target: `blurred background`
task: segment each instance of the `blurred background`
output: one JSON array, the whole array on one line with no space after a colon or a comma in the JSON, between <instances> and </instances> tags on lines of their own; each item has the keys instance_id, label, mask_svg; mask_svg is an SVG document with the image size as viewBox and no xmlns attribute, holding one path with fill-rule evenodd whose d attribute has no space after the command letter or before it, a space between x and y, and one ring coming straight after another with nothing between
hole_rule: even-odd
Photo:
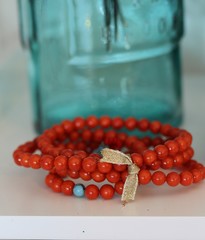
<instances>
[{"instance_id":1,"label":"blurred background","mask_svg":"<svg viewBox=\"0 0 205 240\"><path fill-rule=\"evenodd\" d=\"M186 74L205 74L205 23L205 0L184 0L185 16L185 34L182 40L182 54L183 72ZM11 58L13 53L19 51L20 47L19 36L18 23L17 0L1 0L0 3L0 68Z\"/></svg>"}]
</instances>

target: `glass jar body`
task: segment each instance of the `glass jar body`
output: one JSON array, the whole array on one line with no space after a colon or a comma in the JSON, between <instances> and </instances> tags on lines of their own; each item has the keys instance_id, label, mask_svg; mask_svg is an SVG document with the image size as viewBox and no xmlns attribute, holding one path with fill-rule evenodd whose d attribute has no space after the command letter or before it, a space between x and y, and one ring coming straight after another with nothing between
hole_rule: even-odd
<instances>
[{"instance_id":1,"label":"glass jar body","mask_svg":"<svg viewBox=\"0 0 205 240\"><path fill-rule=\"evenodd\" d=\"M182 113L181 102L181 80L179 42L183 32L183 26L182 1L172 0L117 1L118 9L116 14L114 1L89 0L85 1L79 0L71 1L67 0L55 1L38 0L25 2L21 0L20 3L22 38L24 45L29 47L29 71L34 109L34 120L37 130L41 131L66 118L73 118L77 116L102 115L129 117L133 116L137 118L147 118L177 125L181 122Z\"/></svg>"}]
</instances>

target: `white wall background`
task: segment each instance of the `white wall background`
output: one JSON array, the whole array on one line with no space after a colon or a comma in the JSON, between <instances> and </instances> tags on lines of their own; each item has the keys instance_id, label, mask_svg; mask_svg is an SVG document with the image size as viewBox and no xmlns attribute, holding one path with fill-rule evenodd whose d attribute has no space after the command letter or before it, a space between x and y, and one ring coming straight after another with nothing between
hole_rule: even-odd
<instances>
[{"instance_id":1,"label":"white wall background","mask_svg":"<svg viewBox=\"0 0 205 240\"><path fill-rule=\"evenodd\" d=\"M185 73L200 74L198 73L205 74L205 0L184 0L185 10L185 35L182 41L182 52L183 68ZM17 1L15 0L0 0L0 64L7 59L12 52L16 49L20 48L19 38L18 31L18 24Z\"/></svg>"}]
</instances>

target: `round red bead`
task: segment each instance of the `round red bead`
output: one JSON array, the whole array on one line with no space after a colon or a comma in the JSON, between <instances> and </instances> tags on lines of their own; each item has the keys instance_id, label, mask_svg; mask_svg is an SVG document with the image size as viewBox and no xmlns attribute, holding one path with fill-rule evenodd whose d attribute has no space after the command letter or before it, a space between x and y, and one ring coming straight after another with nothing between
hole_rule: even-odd
<instances>
[{"instance_id":1,"label":"round red bead","mask_svg":"<svg viewBox=\"0 0 205 240\"><path fill-rule=\"evenodd\" d=\"M99 190L97 186L92 184L90 185L88 185L85 189L85 195L89 200L93 200L98 198L97 197L99 196Z\"/></svg>"},{"instance_id":2,"label":"round red bead","mask_svg":"<svg viewBox=\"0 0 205 240\"><path fill-rule=\"evenodd\" d=\"M169 172L166 178L167 184L172 187L173 187L177 186L180 182L180 177L178 173L174 172L170 172L170 174Z\"/></svg>"},{"instance_id":3,"label":"round red bead","mask_svg":"<svg viewBox=\"0 0 205 240\"><path fill-rule=\"evenodd\" d=\"M166 147L168 148L169 154L169 155L173 156L176 155L179 151L179 146L177 142L173 140L169 140L165 142Z\"/></svg>"},{"instance_id":4,"label":"round red bead","mask_svg":"<svg viewBox=\"0 0 205 240\"><path fill-rule=\"evenodd\" d=\"M103 182L105 179L105 175L99 171L97 170L95 170L95 171L91 173L91 175L92 179L96 182Z\"/></svg>"},{"instance_id":5,"label":"round red bead","mask_svg":"<svg viewBox=\"0 0 205 240\"><path fill-rule=\"evenodd\" d=\"M86 157L88 158L84 158L82 161L82 167L84 171L89 172L94 172L96 170L97 164L96 160L92 157Z\"/></svg>"},{"instance_id":6,"label":"round red bead","mask_svg":"<svg viewBox=\"0 0 205 240\"><path fill-rule=\"evenodd\" d=\"M110 172L106 174L106 177L109 182L114 183L118 182L120 179L120 173L116 171L112 170Z\"/></svg>"},{"instance_id":7,"label":"round red bead","mask_svg":"<svg viewBox=\"0 0 205 240\"><path fill-rule=\"evenodd\" d=\"M79 174L80 178L84 180L84 181L88 181L92 179L91 176L91 174L87 172L85 172L82 168L79 172Z\"/></svg>"},{"instance_id":8,"label":"round red bead","mask_svg":"<svg viewBox=\"0 0 205 240\"><path fill-rule=\"evenodd\" d=\"M122 165L118 164L114 164L113 166L114 170L116 170L118 172L122 172L126 170L127 169L127 165L121 164Z\"/></svg>"},{"instance_id":9,"label":"round red bead","mask_svg":"<svg viewBox=\"0 0 205 240\"><path fill-rule=\"evenodd\" d=\"M157 160L157 155L155 151L151 150L146 150L145 152L144 150L143 157L144 161L146 165L150 165L155 161Z\"/></svg>"},{"instance_id":10,"label":"round red bead","mask_svg":"<svg viewBox=\"0 0 205 240\"><path fill-rule=\"evenodd\" d=\"M106 128L110 127L112 121L111 120L109 116L102 116L99 120L101 127Z\"/></svg>"},{"instance_id":11,"label":"round red bead","mask_svg":"<svg viewBox=\"0 0 205 240\"><path fill-rule=\"evenodd\" d=\"M168 148L166 146L162 145L158 145L155 147L155 151L157 154L157 158L159 159L163 159L167 157L168 155Z\"/></svg>"},{"instance_id":12,"label":"round red bead","mask_svg":"<svg viewBox=\"0 0 205 240\"><path fill-rule=\"evenodd\" d=\"M98 124L98 120L96 116L89 116L86 121L88 127L91 128L95 128Z\"/></svg>"},{"instance_id":13,"label":"round red bead","mask_svg":"<svg viewBox=\"0 0 205 240\"><path fill-rule=\"evenodd\" d=\"M81 158L77 155L73 155L75 156L70 157L68 161L68 165L69 169L75 171L79 171L81 168Z\"/></svg>"},{"instance_id":14,"label":"round red bead","mask_svg":"<svg viewBox=\"0 0 205 240\"><path fill-rule=\"evenodd\" d=\"M161 185L165 183L166 179L166 175L161 171L157 171L153 173L152 178L152 182L156 185Z\"/></svg>"},{"instance_id":15,"label":"round red bead","mask_svg":"<svg viewBox=\"0 0 205 240\"><path fill-rule=\"evenodd\" d=\"M134 117L130 117L125 120L125 125L128 130L134 130L137 126L137 121Z\"/></svg>"},{"instance_id":16,"label":"round red bead","mask_svg":"<svg viewBox=\"0 0 205 240\"><path fill-rule=\"evenodd\" d=\"M75 118L73 122L74 126L77 130L80 129L84 128L85 124L85 120L81 117L76 117L78 118Z\"/></svg>"},{"instance_id":17,"label":"round red bead","mask_svg":"<svg viewBox=\"0 0 205 240\"><path fill-rule=\"evenodd\" d=\"M63 182L61 186L61 192L65 194L66 195L67 195L71 196L73 193L73 189L75 185L73 181L67 180Z\"/></svg>"},{"instance_id":18,"label":"round red bead","mask_svg":"<svg viewBox=\"0 0 205 240\"><path fill-rule=\"evenodd\" d=\"M123 127L124 123L123 119L119 117L115 117L114 119L113 117L112 124L113 128L117 129L121 129Z\"/></svg>"},{"instance_id":19,"label":"round red bead","mask_svg":"<svg viewBox=\"0 0 205 240\"><path fill-rule=\"evenodd\" d=\"M143 163L143 159L142 155L137 153L133 153L132 155L131 153L131 158L134 164L135 163L138 167L142 167Z\"/></svg>"},{"instance_id":20,"label":"round red bead","mask_svg":"<svg viewBox=\"0 0 205 240\"><path fill-rule=\"evenodd\" d=\"M193 183L193 176L191 172L187 171L183 171L180 175L181 181L180 179L180 183L184 186L188 186Z\"/></svg>"},{"instance_id":21,"label":"round red bead","mask_svg":"<svg viewBox=\"0 0 205 240\"><path fill-rule=\"evenodd\" d=\"M102 173L107 173L111 171L112 169L112 164L111 163L103 162L98 162L97 164L98 170Z\"/></svg>"},{"instance_id":22,"label":"round red bead","mask_svg":"<svg viewBox=\"0 0 205 240\"><path fill-rule=\"evenodd\" d=\"M54 161L54 165L57 170L63 170L67 168L67 157L63 155L59 155L61 156L56 157Z\"/></svg>"},{"instance_id":23,"label":"round red bead","mask_svg":"<svg viewBox=\"0 0 205 240\"><path fill-rule=\"evenodd\" d=\"M122 195L124 186L124 183L122 181L118 181L120 182L115 183L115 191L120 195Z\"/></svg>"},{"instance_id":24,"label":"round red bead","mask_svg":"<svg viewBox=\"0 0 205 240\"><path fill-rule=\"evenodd\" d=\"M100 189L100 194L103 199L108 200L113 198L115 190L114 189L111 185L107 184L103 185Z\"/></svg>"},{"instance_id":25,"label":"round red bead","mask_svg":"<svg viewBox=\"0 0 205 240\"><path fill-rule=\"evenodd\" d=\"M142 169L144 170L140 170L139 175L138 173L139 183L144 185L149 183L151 180L151 174L149 170L148 170Z\"/></svg>"},{"instance_id":26,"label":"round red bead","mask_svg":"<svg viewBox=\"0 0 205 240\"><path fill-rule=\"evenodd\" d=\"M40 155L36 154L35 154L31 155L31 156L29 160L29 163L30 167L34 169L38 169L42 167L41 166L40 162L41 158Z\"/></svg>"}]
</instances>

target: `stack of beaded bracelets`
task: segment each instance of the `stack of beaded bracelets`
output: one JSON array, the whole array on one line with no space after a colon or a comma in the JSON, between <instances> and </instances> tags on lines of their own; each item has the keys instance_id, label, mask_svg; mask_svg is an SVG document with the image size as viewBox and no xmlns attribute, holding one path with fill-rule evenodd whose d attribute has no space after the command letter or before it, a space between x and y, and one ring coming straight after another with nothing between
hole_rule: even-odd
<instances>
[{"instance_id":1,"label":"stack of beaded bracelets","mask_svg":"<svg viewBox=\"0 0 205 240\"><path fill-rule=\"evenodd\" d=\"M86 196L89 200L96 199L99 195L104 199L111 199L115 193L122 195L125 183L129 174L128 165L122 164L115 164L102 161L102 154L96 153L96 149L103 145L108 149L114 149L126 156L124 153L129 154L132 163L138 167L137 180L141 186L152 182L156 185L161 185L165 183L172 187L179 185L188 186L193 183L197 183L205 178L205 167L201 164L192 159L194 152L191 146L192 140L192 136L188 131L173 127L168 124L163 124L158 121L149 122L147 119L138 120L132 117L125 119L118 117L112 118L105 116L98 118L93 115L85 119L81 117L77 117L73 121L67 120L45 131L35 139L20 146L14 151L13 156L14 160L17 165L35 169L41 168L49 172L45 179L45 184L55 192L61 192L66 195L74 195L78 197ZM99 187L94 184L87 185L85 188L83 184L76 184L71 180L67 179L67 177L74 179L80 178L85 181L93 180L98 183L106 180L112 184L107 183ZM139 138L139 137L127 134L128 130L148 131L152 133L145 137ZM158 135L155 138L149 137L154 134ZM170 171L173 167L176 171ZM165 170L159 171L160 168Z\"/></svg>"}]
</instances>

